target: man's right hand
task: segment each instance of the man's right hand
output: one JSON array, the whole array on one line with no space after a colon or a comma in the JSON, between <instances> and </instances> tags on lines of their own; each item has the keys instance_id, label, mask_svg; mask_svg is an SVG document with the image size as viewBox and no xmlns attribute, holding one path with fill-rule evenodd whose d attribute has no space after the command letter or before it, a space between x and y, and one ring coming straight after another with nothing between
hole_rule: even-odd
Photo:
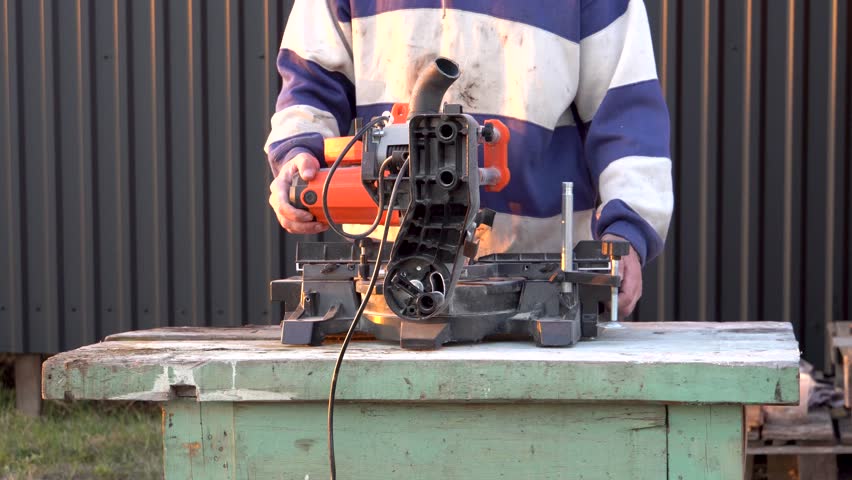
<instances>
[{"instance_id":1,"label":"man's right hand","mask_svg":"<svg viewBox=\"0 0 852 480\"><path fill-rule=\"evenodd\" d=\"M269 202L275 213L281 226L289 232L296 234L313 234L326 231L329 227L324 224L317 222L311 213L296 208L291 205L289 200L290 188L293 180L297 174L305 181L313 179L320 167L318 160L311 154L302 152L285 163L271 184Z\"/></svg>"}]
</instances>

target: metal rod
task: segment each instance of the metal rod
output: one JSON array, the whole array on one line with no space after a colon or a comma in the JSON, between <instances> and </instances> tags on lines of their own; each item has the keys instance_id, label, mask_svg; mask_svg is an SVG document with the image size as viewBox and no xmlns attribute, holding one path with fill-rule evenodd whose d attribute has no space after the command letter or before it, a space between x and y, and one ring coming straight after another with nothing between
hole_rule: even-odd
<instances>
[{"instance_id":1,"label":"metal rod","mask_svg":"<svg viewBox=\"0 0 852 480\"><path fill-rule=\"evenodd\" d=\"M562 182L562 238L561 261L561 268L563 272L568 272L573 270L573 182ZM570 282L563 282L562 289L566 293L572 291L572 286Z\"/></svg>"},{"instance_id":2,"label":"metal rod","mask_svg":"<svg viewBox=\"0 0 852 480\"><path fill-rule=\"evenodd\" d=\"M611 287L611 322L618 322L618 287ZM612 268L611 275L615 276L618 275L619 260L614 258L611 260Z\"/></svg>"},{"instance_id":3,"label":"metal rod","mask_svg":"<svg viewBox=\"0 0 852 480\"><path fill-rule=\"evenodd\" d=\"M479 168L480 186L484 186L495 185L499 182L501 178L501 174L499 170L495 168L490 167L486 168Z\"/></svg>"}]
</instances>

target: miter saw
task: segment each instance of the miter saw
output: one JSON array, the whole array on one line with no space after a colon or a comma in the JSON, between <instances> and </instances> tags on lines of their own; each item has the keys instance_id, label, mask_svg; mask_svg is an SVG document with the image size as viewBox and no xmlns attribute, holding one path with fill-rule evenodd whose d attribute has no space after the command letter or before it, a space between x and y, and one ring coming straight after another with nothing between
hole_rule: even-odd
<instances>
[{"instance_id":1,"label":"miter saw","mask_svg":"<svg viewBox=\"0 0 852 480\"><path fill-rule=\"evenodd\" d=\"M563 234L562 252L494 254L477 258L476 228L490 226L495 212L480 208L480 188L498 192L510 182L507 153L510 131L499 120L487 120L481 125L458 105L440 105L447 88L461 75L457 63L438 57L417 79L409 105L397 104L390 111L356 128L356 136L325 140L325 158L331 168L324 168L310 181L297 180L290 189L291 204L307 210L352 241L336 242L302 242L297 245L296 263L300 276L271 282L270 300L284 303L281 343L319 345L327 335L346 332L355 319L354 329L411 349L435 349L448 342L471 342L498 335L531 337L538 346L563 347L598 335L599 321L617 321L618 261L630 251L627 242L581 241L572 249L573 194L570 183L563 183L563 208L561 230ZM399 227L392 244L367 237L381 222ZM343 231L341 224L369 225L368 230L357 235ZM483 145L483 167L478 165L479 145ZM613 306L607 314L602 303L608 301Z\"/></svg>"}]
</instances>

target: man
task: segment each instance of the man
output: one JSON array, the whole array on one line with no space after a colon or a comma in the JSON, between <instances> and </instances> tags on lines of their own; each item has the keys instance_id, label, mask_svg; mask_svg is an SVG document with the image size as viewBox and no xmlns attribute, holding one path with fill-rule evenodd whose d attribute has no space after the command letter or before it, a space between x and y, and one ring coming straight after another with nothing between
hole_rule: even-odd
<instances>
[{"instance_id":1,"label":"man","mask_svg":"<svg viewBox=\"0 0 852 480\"><path fill-rule=\"evenodd\" d=\"M459 63L462 74L444 97L447 102L460 104L480 122L487 117L501 119L511 130L509 159L512 181L499 193L482 192L481 204L498 212L492 231L481 239L480 254L504 251L559 251L560 239L561 181L573 181L575 199L574 240L597 238L626 239L632 246L630 255L621 262L623 281L619 304L620 315L629 315L642 293L641 267L661 253L673 208L668 114L657 78L647 14L641 0L296 0L285 31L277 64L283 83L266 148L275 178L271 185L270 203L283 227L292 233L318 233L328 228L288 203L288 187L296 174L309 181L322 165L323 138L347 134L351 119L377 117L394 103L406 102L420 70L440 54Z\"/></svg>"}]
</instances>

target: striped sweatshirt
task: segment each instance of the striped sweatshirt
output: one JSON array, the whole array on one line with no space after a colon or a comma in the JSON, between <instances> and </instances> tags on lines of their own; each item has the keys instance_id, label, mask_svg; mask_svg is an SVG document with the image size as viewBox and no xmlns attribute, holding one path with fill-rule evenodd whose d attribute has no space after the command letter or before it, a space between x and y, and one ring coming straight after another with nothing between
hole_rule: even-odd
<instances>
[{"instance_id":1,"label":"striped sweatshirt","mask_svg":"<svg viewBox=\"0 0 852 480\"><path fill-rule=\"evenodd\" d=\"M481 192L481 205L499 212L491 232L481 239L480 253L558 251L560 245L561 181L573 181L575 199L574 240L593 239L609 232L629 240L645 264L663 249L673 206L668 113L657 76L646 10L642 0L315 0L295 0L276 61L283 82L265 149L273 172L299 152L310 151L322 162L323 138L346 135L353 117L376 117L396 103L407 102L420 70L440 55L460 63L461 75L445 95L446 102L459 104L480 122L491 117L503 121L512 132L508 155L512 181L501 193Z\"/></svg>"}]
</instances>

